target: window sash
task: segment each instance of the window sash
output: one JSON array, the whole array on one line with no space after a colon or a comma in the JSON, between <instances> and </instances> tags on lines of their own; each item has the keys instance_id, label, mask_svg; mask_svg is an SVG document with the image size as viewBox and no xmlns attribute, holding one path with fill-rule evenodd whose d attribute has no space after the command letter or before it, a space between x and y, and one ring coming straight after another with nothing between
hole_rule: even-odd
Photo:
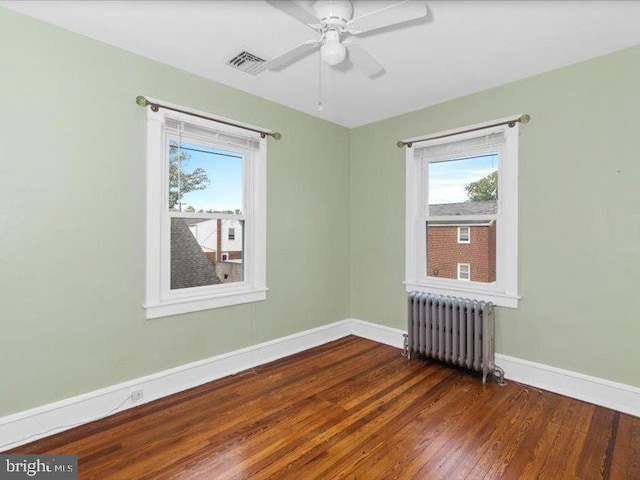
<instances>
[{"instance_id":1,"label":"window sash","mask_svg":"<svg viewBox=\"0 0 640 480\"><path fill-rule=\"evenodd\" d=\"M419 221L422 227L422 231L421 238L425 238L423 243L421 243L423 250L422 250L420 272L417 277L420 283L433 283L440 284L443 288L454 285L462 280L457 278L454 279L450 278L436 277L428 275L428 236L427 223L439 220L466 222L464 221L476 222L464 226L488 226L486 222L480 223L483 220L488 220L496 221L499 215L469 215L465 216L449 216L429 217L425 216ZM496 232L496 281L492 282L472 282L469 276L469 280L463 280L466 286L472 285L475 288L482 289L499 287L498 266L499 255L498 254L498 232ZM469 242L463 242L466 244L470 243L470 229L469 231ZM501 223L498 219L498 230ZM453 227L458 225L449 225Z\"/></svg>"},{"instance_id":2,"label":"window sash","mask_svg":"<svg viewBox=\"0 0 640 480\"><path fill-rule=\"evenodd\" d=\"M245 171L250 167L251 162L246 159L251 159L255 150L237 146L234 147L208 139L199 140L195 139L191 139L183 134L182 137L182 144L187 143L201 145L205 147L210 148L227 151L233 153L238 153L242 158L242 173L243 177L242 184L242 210L245 215L250 207L247 196L247 188L251 186L247 184L247 177L249 172ZM165 208L170 212L176 212L169 209L168 192L169 194L169 164L170 142L174 142L180 144L180 137L173 134L169 134L165 136L165 181L166 197ZM201 214L214 215L226 215L224 214L209 214L205 212ZM236 214L226 214L233 215L235 219L240 217ZM186 212L177 212L181 214ZM218 219L223 217L214 217Z\"/></svg>"},{"instance_id":3,"label":"window sash","mask_svg":"<svg viewBox=\"0 0 640 480\"><path fill-rule=\"evenodd\" d=\"M419 204L423 211L423 215L435 218L447 216L438 216L429 214L429 163L438 163L433 161L428 157L423 157L419 160L420 166L420 179L418 179L419 191ZM498 187L497 191L500 192L502 187L500 171L502 170L503 156L505 152L504 145L497 148L492 148L490 151L476 155L474 153L473 157L480 156L487 154L497 154ZM459 215L449 216L453 218L470 217L484 218L491 217L497 218L501 210L501 196L499 193L496 202L496 214ZM455 156L442 161L447 161L461 159Z\"/></svg>"}]
</instances>

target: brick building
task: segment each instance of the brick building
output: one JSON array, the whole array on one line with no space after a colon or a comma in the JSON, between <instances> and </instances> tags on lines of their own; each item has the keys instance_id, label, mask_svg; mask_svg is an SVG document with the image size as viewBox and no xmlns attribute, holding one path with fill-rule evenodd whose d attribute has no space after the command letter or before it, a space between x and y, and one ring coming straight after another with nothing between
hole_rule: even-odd
<instances>
[{"instance_id":1,"label":"brick building","mask_svg":"<svg viewBox=\"0 0 640 480\"><path fill-rule=\"evenodd\" d=\"M496 281L496 221L489 219L474 220L429 222L427 230L427 275L433 277L447 278L489 283ZM430 215L437 216L468 215L492 215L496 213L496 204L492 201L487 202L470 202L436 205L430 205Z\"/></svg>"}]
</instances>

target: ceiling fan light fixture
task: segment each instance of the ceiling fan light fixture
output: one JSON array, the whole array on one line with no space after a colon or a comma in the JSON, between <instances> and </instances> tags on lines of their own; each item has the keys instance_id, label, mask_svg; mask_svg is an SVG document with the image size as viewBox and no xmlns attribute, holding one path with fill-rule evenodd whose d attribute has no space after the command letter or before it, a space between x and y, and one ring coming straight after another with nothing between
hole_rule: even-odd
<instances>
[{"instance_id":1,"label":"ceiling fan light fixture","mask_svg":"<svg viewBox=\"0 0 640 480\"><path fill-rule=\"evenodd\" d=\"M321 47L321 57L323 61L329 65L334 66L339 64L343 62L346 56L346 49L343 45L339 43L335 44L331 44L327 43Z\"/></svg>"},{"instance_id":2,"label":"ceiling fan light fixture","mask_svg":"<svg viewBox=\"0 0 640 480\"><path fill-rule=\"evenodd\" d=\"M350 35L357 35L412 21L426 16L428 12L424 0L416 1L405 0L386 5L355 17L353 3L348 0L315 0L311 9L309 7L310 0L305 0L304 5L302 0L265 0L269 3L322 35L319 40L309 40L293 48L286 51L267 62L265 69L278 70L290 63L300 59L313 50L320 49L320 61L332 66L340 65L346 58L347 49L341 39ZM358 44L349 41L348 46L350 63L371 78L385 71L383 67Z\"/></svg>"},{"instance_id":3,"label":"ceiling fan light fixture","mask_svg":"<svg viewBox=\"0 0 640 480\"><path fill-rule=\"evenodd\" d=\"M346 56L346 48L340 41L340 34L335 30L329 30L326 32L325 41L321 48L321 55L322 61L332 66L338 65L344 61Z\"/></svg>"}]
</instances>

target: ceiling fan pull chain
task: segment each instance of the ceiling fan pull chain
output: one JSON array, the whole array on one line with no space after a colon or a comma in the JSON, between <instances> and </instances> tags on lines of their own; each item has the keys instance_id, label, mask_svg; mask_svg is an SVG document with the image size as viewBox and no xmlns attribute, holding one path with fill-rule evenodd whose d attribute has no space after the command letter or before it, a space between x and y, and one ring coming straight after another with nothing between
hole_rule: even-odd
<instances>
[{"instance_id":1,"label":"ceiling fan pull chain","mask_svg":"<svg viewBox=\"0 0 640 480\"><path fill-rule=\"evenodd\" d=\"M319 61L318 64L318 97L317 110L319 111L323 110L322 97L322 57L320 53L318 56Z\"/></svg>"}]
</instances>

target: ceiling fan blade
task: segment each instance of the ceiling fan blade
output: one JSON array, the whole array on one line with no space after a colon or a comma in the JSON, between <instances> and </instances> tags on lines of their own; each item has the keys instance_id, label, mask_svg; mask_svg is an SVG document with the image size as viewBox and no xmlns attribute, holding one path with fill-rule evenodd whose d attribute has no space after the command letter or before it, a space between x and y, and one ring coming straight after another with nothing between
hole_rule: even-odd
<instances>
[{"instance_id":1,"label":"ceiling fan blade","mask_svg":"<svg viewBox=\"0 0 640 480\"><path fill-rule=\"evenodd\" d=\"M420 18L427 15L427 9L426 4L422 1L407 0L376 10L355 18L347 22L347 28L350 33L357 34L366 32Z\"/></svg>"},{"instance_id":2,"label":"ceiling fan blade","mask_svg":"<svg viewBox=\"0 0 640 480\"><path fill-rule=\"evenodd\" d=\"M267 0L267 2L287 14L315 29L315 26L319 26L321 23L320 19L319 19L310 12L298 4L292 1L282 0Z\"/></svg>"},{"instance_id":3,"label":"ceiling fan blade","mask_svg":"<svg viewBox=\"0 0 640 480\"><path fill-rule=\"evenodd\" d=\"M369 77L376 75L384 70L381 64L368 53L358 44L349 42L350 43L345 42L345 45L349 53L349 60L360 70Z\"/></svg>"},{"instance_id":4,"label":"ceiling fan blade","mask_svg":"<svg viewBox=\"0 0 640 480\"><path fill-rule=\"evenodd\" d=\"M309 40L285 52L266 62L265 67L271 70L277 70L287 66L295 61L300 59L307 54L316 49L320 46L320 42L315 40Z\"/></svg>"}]
</instances>

